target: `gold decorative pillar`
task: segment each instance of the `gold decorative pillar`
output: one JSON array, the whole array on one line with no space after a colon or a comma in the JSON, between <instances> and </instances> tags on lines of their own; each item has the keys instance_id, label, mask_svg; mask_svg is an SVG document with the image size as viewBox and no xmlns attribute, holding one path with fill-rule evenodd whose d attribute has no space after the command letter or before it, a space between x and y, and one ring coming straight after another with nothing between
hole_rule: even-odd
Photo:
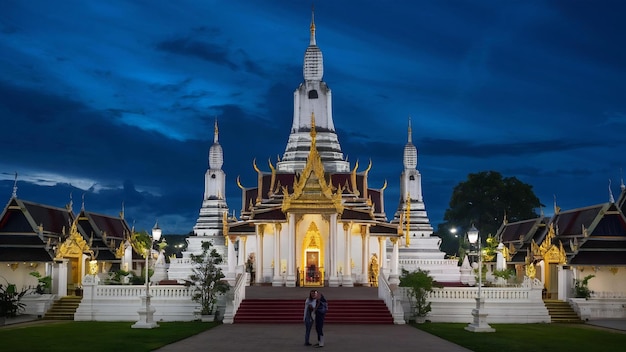
<instances>
[{"instance_id":1,"label":"gold decorative pillar","mask_svg":"<svg viewBox=\"0 0 626 352\"><path fill-rule=\"evenodd\" d=\"M386 266L386 238L384 237L378 237L379 249L379 264L381 269L384 269Z\"/></svg>"},{"instance_id":2,"label":"gold decorative pillar","mask_svg":"<svg viewBox=\"0 0 626 352\"><path fill-rule=\"evenodd\" d=\"M361 256L361 277L360 281L363 286L369 286L368 269L368 245L369 239L367 235L367 229L366 225L361 225L361 237L362 241Z\"/></svg>"}]
</instances>

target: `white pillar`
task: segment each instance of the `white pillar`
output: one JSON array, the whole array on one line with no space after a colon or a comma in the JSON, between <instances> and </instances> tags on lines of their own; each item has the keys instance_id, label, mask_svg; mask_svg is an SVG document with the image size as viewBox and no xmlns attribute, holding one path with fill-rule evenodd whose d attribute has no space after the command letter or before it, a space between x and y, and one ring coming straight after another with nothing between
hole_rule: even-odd
<instances>
[{"instance_id":1,"label":"white pillar","mask_svg":"<svg viewBox=\"0 0 626 352\"><path fill-rule=\"evenodd\" d=\"M573 273L569 266L565 266L560 264L558 267L558 299L563 301L567 301L571 297L573 277Z\"/></svg>"},{"instance_id":2,"label":"white pillar","mask_svg":"<svg viewBox=\"0 0 626 352\"><path fill-rule=\"evenodd\" d=\"M289 215L289 228L288 239L287 252L288 256L286 286L289 287L296 287L296 279L294 267L295 267L295 247L294 245L296 233L296 223L295 214L291 213ZM275 264L280 266L280 262Z\"/></svg>"},{"instance_id":3,"label":"white pillar","mask_svg":"<svg viewBox=\"0 0 626 352\"><path fill-rule=\"evenodd\" d=\"M281 224L275 224L274 229L274 270L273 277L272 286L283 286L283 279L281 275L280 268L281 264L280 257L281 259L280 252L280 234Z\"/></svg>"},{"instance_id":4,"label":"white pillar","mask_svg":"<svg viewBox=\"0 0 626 352\"><path fill-rule=\"evenodd\" d=\"M379 238L379 242L380 258L379 256L381 270L383 273L387 266L386 259L387 254L386 249L386 237L381 237Z\"/></svg>"},{"instance_id":5,"label":"white pillar","mask_svg":"<svg viewBox=\"0 0 626 352\"><path fill-rule=\"evenodd\" d=\"M56 259L53 268L52 273L52 277L53 283L52 292L61 297L67 296L67 267L69 260L67 259Z\"/></svg>"},{"instance_id":6,"label":"white pillar","mask_svg":"<svg viewBox=\"0 0 626 352\"><path fill-rule=\"evenodd\" d=\"M337 213L330 214L330 225L329 242L331 258L331 263L329 281L329 287L338 287L341 283L338 274L338 253L337 249L338 245L337 226Z\"/></svg>"},{"instance_id":7,"label":"white pillar","mask_svg":"<svg viewBox=\"0 0 626 352\"><path fill-rule=\"evenodd\" d=\"M236 270L236 260L235 245L237 237L235 236L229 236L228 252L227 257L228 255L228 272L226 276L226 280L228 281L230 285L234 286L236 277L235 268Z\"/></svg>"},{"instance_id":8,"label":"white pillar","mask_svg":"<svg viewBox=\"0 0 626 352\"><path fill-rule=\"evenodd\" d=\"M397 237L392 237L391 241L393 245L393 249L391 261L391 272L389 278L389 283L393 285L397 285L400 283L399 278L398 268L399 264L399 242Z\"/></svg>"},{"instance_id":9,"label":"white pillar","mask_svg":"<svg viewBox=\"0 0 626 352\"><path fill-rule=\"evenodd\" d=\"M345 237L344 261L344 265L342 271L343 276L342 279L342 286L347 287L353 287L354 283L352 279L351 270L351 254L350 256L351 250L350 246L351 238L350 240L351 234L351 223L344 223L343 226Z\"/></svg>"},{"instance_id":10,"label":"white pillar","mask_svg":"<svg viewBox=\"0 0 626 352\"><path fill-rule=\"evenodd\" d=\"M256 262L255 283L259 284L263 282L263 239L264 235L263 233L264 227L260 226L258 228L257 245L258 243L257 250L258 254L256 256L257 264Z\"/></svg>"},{"instance_id":11,"label":"white pillar","mask_svg":"<svg viewBox=\"0 0 626 352\"><path fill-rule=\"evenodd\" d=\"M245 272L245 260L246 256L245 251L245 242L247 237L243 236L238 237L239 244L237 256L237 267L239 268L243 267Z\"/></svg>"}]
</instances>

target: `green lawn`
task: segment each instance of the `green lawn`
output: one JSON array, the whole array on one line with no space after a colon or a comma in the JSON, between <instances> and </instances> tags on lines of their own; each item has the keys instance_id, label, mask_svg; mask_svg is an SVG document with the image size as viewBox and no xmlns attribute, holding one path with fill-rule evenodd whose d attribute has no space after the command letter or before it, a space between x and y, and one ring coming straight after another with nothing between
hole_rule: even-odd
<instances>
[{"instance_id":1,"label":"green lawn","mask_svg":"<svg viewBox=\"0 0 626 352\"><path fill-rule=\"evenodd\" d=\"M150 351L209 329L217 325L217 323L187 322L169 323L159 323L160 327L153 329L131 329L132 322L71 322L57 322L46 324L22 324L0 328L0 351L65 351L88 351L92 352L103 351L131 351L135 352Z\"/></svg>"},{"instance_id":2,"label":"green lawn","mask_svg":"<svg viewBox=\"0 0 626 352\"><path fill-rule=\"evenodd\" d=\"M570 324L489 324L497 331L493 333L475 333L464 330L465 324L441 323L427 323L413 325L417 328L455 343L477 352L521 352L538 351L563 352L586 351L592 352L601 351L624 351L626 347L626 334L622 332L616 332L584 325Z\"/></svg>"}]
</instances>

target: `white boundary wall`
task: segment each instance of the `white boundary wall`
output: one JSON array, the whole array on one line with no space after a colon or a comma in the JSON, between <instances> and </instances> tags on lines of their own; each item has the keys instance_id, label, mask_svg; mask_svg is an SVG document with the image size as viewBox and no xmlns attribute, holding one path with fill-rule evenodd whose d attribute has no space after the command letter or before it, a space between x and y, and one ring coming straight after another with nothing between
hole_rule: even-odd
<instances>
[{"instance_id":1,"label":"white boundary wall","mask_svg":"<svg viewBox=\"0 0 626 352\"><path fill-rule=\"evenodd\" d=\"M617 293L611 294L605 293L605 295L598 297L593 296L589 299L581 298L569 298L569 303L579 316L583 320L612 319L626 319L626 295L623 293ZM599 298L601 297L611 297L609 298Z\"/></svg>"},{"instance_id":2,"label":"white boundary wall","mask_svg":"<svg viewBox=\"0 0 626 352\"><path fill-rule=\"evenodd\" d=\"M487 319L488 323L547 323L551 321L549 313L542 300L542 291L543 285L537 280L532 281L527 278L521 287L482 287L481 296L485 298L484 308L488 315ZM431 304L431 311L425 319L433 322L446 322L469 323L473 322L472 310L476 308L477 287L447 287L445 288L435 288L428 296L428 300ZM411 318L411 308L405 292L405 288L400 287L404 298L403 303L406 321Z\"/></svg>"},{"instance_id":3,"label":"white boundary wall","mask_svg":"<svg viewBox=\"0 0 626 352\"><path fill-rule=\"evenodd\" d=\"M521 287L485 287L480 291L485 300L484 308L488 314L487 319L488 323L550 323L550 317L542 299L542 285L540 281L526 279ZM138 311L141 307L141 297L145 295L145 286L107 285L99 285L93 276L86 276L83 281L83 299L75 315L76 321L138 321ZM471 311L475 308L477 288L472 287L449 288L437 288L429 294L428 300L433 308L425 319L435 322L447 322L470 323L474 320ZM193 288L176 285L159 285L150 287L151 304L156 310L154 317L156 321L191 321L197 319L197 312L199 305L191 300ZM409 321L411 309L404 288L400 287L397 292L402 298L401 304L404 309L397 307L398 312L405 310L404 319ZM222 313L227 305L232 306L232 302L222 301L219 308ZM235 316L236 309L234 306L229 308L229 315ZM237 287L242 286L246 276L241 275ZM231 295L227 295L230 300L236 299ZM394 317L399 324L401 317ZM623 308L619 311L624 312Z\"/></svg>"},{"instance_id":4,"label":"white boundary wall","mask_svg":"<svg viewBox=\"0 0 626 352\"><path fill-rule=\"evenodd\" d=\"M138 311L142 305L141 297L145 295L145 285L98 285L97 279L90 275L83 277L83 298L79 307L76 312L74 317L76 321L137 321L139 317ZM191 321L197 318L195 311L199 308L199 304L192 301L193 288L180 285L155 285L150 287L151 304L156 310L154 317L154 321Z\"/></svg>"}]
</instances>

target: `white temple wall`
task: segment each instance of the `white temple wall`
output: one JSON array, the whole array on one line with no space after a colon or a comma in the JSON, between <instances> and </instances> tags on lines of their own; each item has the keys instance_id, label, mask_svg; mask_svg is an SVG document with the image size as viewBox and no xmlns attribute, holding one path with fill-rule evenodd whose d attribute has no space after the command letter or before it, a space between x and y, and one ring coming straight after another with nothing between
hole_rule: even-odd
<instances>
[{"instance_id":1,"label":"white temple wall","mask_svg":"<svg viewBox=\"0 0 626 352\"><path fill-rule=\"evenodd\" d=\"M626 298L626 268L615 268L612 272L610 267L576 267L574 270L574 279L582 280L589 275L596 275L588 281L588 286L592 293L592 297L603 298Z\"/></svg>"},{"instance_id":2,"label":"white temple wall","mask_svg":"<svg viewBox=\"0 0 626 352\"><path fill-rule=\"evenodd\" d=\"M38 279L31 275L30 272L36 271L40 273L42 277L46 275L45 263L15 262L8 263L3 261L0 265L0 282L4 287L8 284L15 284L17 289L20 290L23 288L33 287L31 288L37 287ZM3 277L6 280L2 280Z\"/></svg>"}]
</instances>

